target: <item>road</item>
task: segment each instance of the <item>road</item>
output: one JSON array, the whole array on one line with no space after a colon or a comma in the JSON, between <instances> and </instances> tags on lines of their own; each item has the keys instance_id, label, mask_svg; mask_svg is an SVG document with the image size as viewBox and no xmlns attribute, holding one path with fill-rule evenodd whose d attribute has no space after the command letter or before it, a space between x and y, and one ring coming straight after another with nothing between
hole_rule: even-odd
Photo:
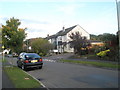
<instances>
[{"instance_id":1,"label":"road","mask_svg":"<svg viewBox=\"0 0 120 90\"><path fill-rule=\"evenodd\" d=\"M118 71L116 70L111 70L99 68L94 67L90 66L79 65L77 64L72 64L56 62L55 60L50 60L44 59L44 65L42 69L36 69L28 70L27 72L42 82L46 87L51 88L118 88ZM16 65L16 58L8 60L13 64Z\"/></svg>"}]
</instances>

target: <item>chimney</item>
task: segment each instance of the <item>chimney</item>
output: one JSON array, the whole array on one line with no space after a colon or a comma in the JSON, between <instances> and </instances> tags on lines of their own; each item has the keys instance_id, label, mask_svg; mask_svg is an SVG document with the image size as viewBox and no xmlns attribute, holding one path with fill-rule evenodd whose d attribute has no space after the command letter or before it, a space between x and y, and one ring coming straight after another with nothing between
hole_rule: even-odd
<instances>
[{"instance_id":1,"label":"chimney","mask_svg":"<svg viewBox=\"0 0 120 90\"><path fill-rule=\"evenodd\" d=\"M65 31L65 27L63 25L63 31Z\"/></svg>"},{"instance_id":2,"label":"chimney","mask_svg":"<svg viewBox=\"0 0 120 90\"><path fill-rule=\"evenodd\" d=\"M47 37L49 37L49 34L47 34Z\"/></svg>"}]
</instances>

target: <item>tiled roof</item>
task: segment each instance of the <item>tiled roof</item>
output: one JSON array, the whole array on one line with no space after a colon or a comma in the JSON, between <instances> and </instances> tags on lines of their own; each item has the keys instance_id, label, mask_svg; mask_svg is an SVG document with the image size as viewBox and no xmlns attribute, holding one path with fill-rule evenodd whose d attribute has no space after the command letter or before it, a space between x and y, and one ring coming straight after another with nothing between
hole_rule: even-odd
<instances>
[{"instance_id":1,"label":"tiled roof","mask_svg":"<svg viewBox=\"0 0 120 90\"><path fill-rule=\"evenodd\" d=\"M56 38L58 36L64 36L65 35L77 26L76 24L75 26L69 27L71 28L66 28L65 31L61 30L57 33L46 38L49 38L47 39Z\"/></svg>"}]
</instances>

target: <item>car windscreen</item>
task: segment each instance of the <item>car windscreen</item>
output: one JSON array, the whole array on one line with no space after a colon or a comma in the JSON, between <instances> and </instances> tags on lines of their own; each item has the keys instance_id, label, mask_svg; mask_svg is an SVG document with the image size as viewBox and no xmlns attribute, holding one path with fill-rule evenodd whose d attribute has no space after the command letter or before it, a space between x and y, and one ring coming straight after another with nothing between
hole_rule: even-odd
<instances>
[{"instance_id":1,"label":"car windscreen","mask_svg":"<svg viewBox=\"0 0 120 90\"><path fill-rule=\"evenodd\" d=\"M27 59L39 59L41 57L39 55L35 54L26 54L25 57Z\"/></svg>"}]
</instances>

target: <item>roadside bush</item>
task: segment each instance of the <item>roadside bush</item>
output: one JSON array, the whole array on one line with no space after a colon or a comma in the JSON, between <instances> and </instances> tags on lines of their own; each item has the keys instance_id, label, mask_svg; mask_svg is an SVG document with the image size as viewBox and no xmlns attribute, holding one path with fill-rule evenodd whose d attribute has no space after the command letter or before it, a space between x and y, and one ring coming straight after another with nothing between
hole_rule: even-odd
<instances>
[{"instance_id":1,"label":"roadside bush","mask_svg":"<svg viewBox=\"0 0 120 90\"><path fill-rule=\"evenodd\" d=\"M47 54L43 53L39 53L40 56L45 56Z\"/></svg>"},{"instance_id":2,"label":"roadside bush","mask_svg":"<svg viewBox=\"0 0 120 90\"><path fill-rule=\"evenodd\" d=\"M118 61L119 59L119 52L117 47L115 48L111 48L109 53L107 53L107 55L109 58L109 60L114 61Z\"/></svg>"},{"instance_id":3,"label":"roadside bush","mask_svg":"<svg viewBox=\"0 0 120 90\"><path fill-rule=\"evenodd\" d=\"M98 57L104 57L109 55L107 54L111 51L110 50L110 49L103 51L102 51L98 53L97 54Z\"/></svg>"},{"instance_id":4,"label":"roadside bush","mask_svg":"<svg viewBox=\"0 0 120 90\"><path fill-rule=\"evenodd\" d=\"M69 53L66 51L64 51L64 53Z\"/></svg>"},{"instance_id":5,"label":"roadside bush","mask_svg":"<svg viewBox=\"0 0 120 90\"><path fill-rule=\"evenodd\" d=\"M92 47L89 51L90 53L94 53L95 54L101 52L99 51L104 51L106 48L103 46L98 46L96 45Z\"/></svg>"},{"instance_id":6,"label":"roadside bush","mask_svg":"<svg viewBox=\"0 0 120 90\"><path fill-rule=\"evenodd\" d=\"M31 41L31 45L32 51L34 51L36 53L41 54L39 55L44 56L48 53L50 52L48 51L52 49L52 44L50 44L48 40L41 38L36 38L35 40Z\"/></svg>"},{"instance_id":7,"label":"roadside bush","mask_svg":"<svg viewBox=\"0 0 120 90\"><path fill-rule=\"evenodd\" d=\"M84 55L88 54L87 50L81 50L81 53L79 54Z\"/></svg>"}]
</instances>

